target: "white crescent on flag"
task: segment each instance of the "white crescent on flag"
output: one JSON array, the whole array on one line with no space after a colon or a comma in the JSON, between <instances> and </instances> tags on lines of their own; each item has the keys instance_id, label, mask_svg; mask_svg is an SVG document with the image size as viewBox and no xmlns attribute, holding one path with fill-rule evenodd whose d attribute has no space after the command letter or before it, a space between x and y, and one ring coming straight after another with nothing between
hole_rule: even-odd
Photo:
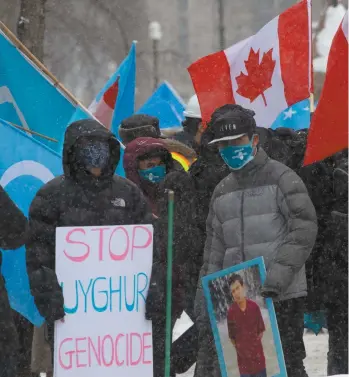
<instances>
[{"instance_id":1,"label":"white crescent on flag","mask_svg":"<svg viewBox=\"0 0 349 377\"><path fill-rule=\"evenodd\" d=\"M5 171L0 180L0 185L4 188L11 182L18 177L27 175L32 176L40 180L44 183L46 183L54 178L53 174L48 168L41 164L35 161L31 160L23 160L12 165Z\"/></svg>"}]
</instances>

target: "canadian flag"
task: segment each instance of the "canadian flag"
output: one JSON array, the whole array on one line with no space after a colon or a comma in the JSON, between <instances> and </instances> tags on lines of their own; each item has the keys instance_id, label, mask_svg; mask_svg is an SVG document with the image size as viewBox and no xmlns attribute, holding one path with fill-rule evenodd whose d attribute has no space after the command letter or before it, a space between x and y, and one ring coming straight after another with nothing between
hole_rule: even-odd
<instances>
[{"instance_id":1,"label":"canadian flag","mask_svg":"<svg viewBox=\"0 0 349 377\"><path fill-rule=\"evenodd\" d=\"M311 0L302 0L275 18L265 26L255 35L225 50L204 57L195 62L188 68L200 105L203 121L207 122L216 108L229 103L235 103L255 111L257 125L261 127L270 127L280 113L293 104L309 97L312 85L311 42Z\"/></svg>"},{"instance_id":2,"label":"canadian flag","mask_svg":"<svg viewBox=\"0 0 349 377\"><path fill-rule=\"evenodd\" d=\"M116 80L107 88L104 92L102 91L91 104L88 109L106 128L111 129L111 125L119 88L119 80L120 76L117 76Z\"/></svg>"},{"instance_id":3,"label":"canadian flag","mask_svg":"<svg viewBox=\"0 0 349 377\"><path fill-rule=\"evenodd\" d=\"M348 12L347 12L333 40L328 59L326 75L323 89L315 112L313 115L308 136L307 148L304 161L304 165L319 161L334 154L348 147Z\"/></svg>"}]
</instances>

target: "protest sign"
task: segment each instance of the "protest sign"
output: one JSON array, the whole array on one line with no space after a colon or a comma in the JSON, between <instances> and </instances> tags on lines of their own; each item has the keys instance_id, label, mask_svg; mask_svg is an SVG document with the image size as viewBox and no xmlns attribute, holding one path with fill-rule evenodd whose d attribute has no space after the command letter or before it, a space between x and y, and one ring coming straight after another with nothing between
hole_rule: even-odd
<instances>
[{"instance_id":1,"label":"protest sign","mask_svg":"<svg viewBox=\"0 0 349 377\"><path fill-rule=\"evenodd\" d=\"M109 377L139 376L149 377L153 375L152 329L151 322L145 320L145 301L149 285L152 264L153 238L153 228L149 225L73 227L56 228L56 272L64 294L66 316L64 322L57 321L55 332L55 377L94 377L98 376Z\"/></svg>"},{"instance_id":2,"label":"protest sign","mask_svg":"<svg viewBox=\"0 0 349 377\"><path fill-rule=\"evenodd\" d=\"M203 286L220 365L222 377L239 377L243 375L252 375L276 377L286 377L287 375L279 332L273 303L271 299L264 299L261 295L261 290L266 274L263 258L258 258L207 276L202 279Z\"/></svg>"}]
</instances>

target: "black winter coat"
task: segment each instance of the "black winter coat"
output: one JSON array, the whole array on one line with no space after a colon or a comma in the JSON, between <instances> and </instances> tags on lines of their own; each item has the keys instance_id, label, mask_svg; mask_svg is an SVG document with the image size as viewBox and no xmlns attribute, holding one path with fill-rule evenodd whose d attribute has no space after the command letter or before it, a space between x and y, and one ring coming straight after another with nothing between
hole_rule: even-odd
<instances>
[{"instance_id":1,"label":"black winter coat","mask_svg":"<svg viewBox=\"0 0 349 377\"><path fill-rule=\"evenodd\" d=\"M178 318L181 314L194 300L196 289L197 278L201 262L200 257L203 246L203 242L196 218L197 200L192 179L186 173L173 171L166 176L159 188L160 196L158 200L159 216L155 224L155 242L151 280L149 293L147 299L147 319L165 319L166 298L167 252L168 230L168 190L173 190L175 194L174 199L174 221L173 244L173 259L172 314L173 318Z\"/></svg>"},{"instance_id":2,"label":"black winter coat","mask_svg":"<svg viewBox=\"0 0 349 377\"><path fill-rule=\"evenodd\" d=\"M200 154L198 158L191 166L189 170L189 174L194 182L198 203L197 218L197 222L202 232L202 237L204 237L204 243L206 238L206 221L208 214L210 201L215 188L230 172L230 168L225 164L217 150L206 146L201 148Z\"/></svg>"},{"instance_id":3,"label":"black winter coat","mask_svg":"<svg viewBox=\"0 0 349 377\"><path fill-rule=\"evenodd\" d=\"M25 243L27 231L27 219L0 185L0 211L1 215L0 224L0 248L6 250L17 249ZM10 306L3 276L0 274L0 349L1 357L5 358L16 352L17 342L17 336L12 317L12 311ZM0 251L0 270L1 268L2 255ZM1 371L1 364L0 366L0 373Z\"/></svg>"},{"instance_id":4,"label":"black winter coat","mask_svg":"<svg viewBox=\"0 0 349 377\"><path fill-rule=\"evenodd\" d=\"M317 275L315 273L313 279L315 283L316 291L316 297L321 298L322 303L335 304L333 305L348 307L348 160L346 156L334 170L333 175L334 202L330 218L324 233L322 250L318 254L316 266L318 267Z\"/></svg>"},{"instance_id":5,"label":"black winter coat","mask_svg":"<svg viewBox=\"0 0 349 377\"><path fill-rule=\"evenodd\" d=\"M216 187L226 176L230 174L230 169L224 162L221 157L218 150L215 146L208 146L209 141L213 139L214 135L209 127L204 133L201 140L202 144L200 148L198 159L192 164L189 170L189 174L193 181L194 185L197 204L197 209L195 213L197 226L199 230L197 241L200 251L197 256L195 263L195 273L193 276L193 284L196 289L203 260L203 255L206 238L206 220L208 215L211 198ZM191 318L194 319L194 308L195 294L194 292L192 302L188 312Z\"/></svg>"},{"instance_id":6,"label":"black winter coat","mask_svg":"<svg viewBox=\"0 0 349 377\"><path fill-rule=\"evenodd\" d=\"M114 175L115 169L119 161L120 153L120 144L110 131L94 120L82 120L72 124L66 129L63 153L63 161L64 175L57 177L42 187L37 194L31 205L29 215L30 236L27 245L27 267L32 294L40 314L50 323L64 316L62 291L55 273L55 227L72 226L87 226L145 224L152 223L151 214L146 201L141 192L135 185L128 180ZM110 160L108 165L100 178L96 178L77 165L76 157L76 149L81 138L92 138L108 140L110 147Z\"/></svg>"},{"instance_id":7,"label":"black winter coat","mask_svg":"<svg viewBox=\"0 0 349 377\"><path fill-rule=\"evenodd\" d=\"M319 283L322 279L323 269L325 266L324 251L327 235L327 229L332 220L331 213L335 199L333 188L333 165L331 159L327 159L301 168L298 173L305 185L316 210L318 225L318 232L315 244L310 256L306 262L307 282L308 288L307 311L315 311L321 308L323 301L322 293L319 290Z\"/></svg>"},{"instance_id":8,"label":"black winter coat","mask_svg":"<svg viewBox=\"0 0 349 377\"><path fill-rule=\"evenodd\" d=\"M9 250L16 249L20 247L24 244L26 240L27 230L27 219L11 199L2 187L0 185L0 212L1 216L0 225L0 248L5 250ZM0 266L2 260L0 252Z\"/></svg>"},{"instance_id":9,"label":"black winter coat","mask_svg":"<svg viewBox=\"0 0 349 377\"><path fill-rule=\"evenodd\" d=\"M322 252L320 256L322 269L316 280L317 282L317 295L321 297L323 303L335 304L336 305L348 307L348 214L343 212L333 211L332 214L332 219L328 224L325 235L325 243Z\"/></svg>"}]
</instances>

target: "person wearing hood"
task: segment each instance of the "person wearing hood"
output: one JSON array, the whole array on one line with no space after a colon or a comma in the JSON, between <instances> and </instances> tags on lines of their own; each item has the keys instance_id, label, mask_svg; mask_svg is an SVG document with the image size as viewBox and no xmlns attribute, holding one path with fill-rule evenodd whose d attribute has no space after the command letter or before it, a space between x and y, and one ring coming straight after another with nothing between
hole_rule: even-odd
<instances>
[{"instance_id":1,"label":"person wearing hood","mask_svg":"<svg viewBox=\"0 0 349 377\"><path fill-rule=\"evenodd\" d=\"M26 247L26 259L31 292L39 312L46 320L50 345L53 351L53 328L54 322L64 318L64 298L55 271L55 231L57 227L144 224L152 224L152 218L148 204L139 188L128 180L114 174L120 157L120 144L114 135L96 120L88 119L72 123L66 130L63 149L63 175L57 177L46 184L39 190L30 206L29 215L29 237Z\"/></svg>"},{"instance_id":2,"label":"person wearing hood","mask_svg":"<svg viewBox=\"0 0 349 377\"><path fill-rule=\"evenodd\" d=\"M0 376L5 377L12 377L16 375L16 369L19 359L18 357L19 345L17 333L6 289L4 276L0 273ZM20 247L25 243L27 235L27 220L26 218L2 187L0 185L0 206L1 210L0 231L0 247L5 252L9 252ZM0 268L2 263L2 254L0 251Z\"/></svg>"},{"instance_id":3,"label":"person wearing hood","mask_svg":"<svg viewBox=\"0 0 349 377\"><path fill-rule=\"evenodd\" d=\"M174 165L174 161L163 140L147 137L140 137L127 144L124 154L124 158L123 161L126 177L140 188L147 199L152 209L153 215L158 216L158 204L160 184L169 173L175 170Z\"/></svg>"},{"instance_id":4,"label":"person wearing hood","mask_svg":"<svg viewBox=\"0 0 349 377\"><path fill-rule=\"evenodd\" d=\"M207 224L207 236L204 253L204 260L200 275L202 277L258 257L263 257L268 272L260 294L273 299L283 348L288 377L307 375L303 363L305 352L303 340L303 323L305 299L307 292L305 269L305 264L315 242L317 231L316 213L305 186L297 174L283 164L269 158L260 146L253 112L238 105L225 105L225 113L213 120L211 125L214 137L210 144L217 144L221 157L232 172L216 187L211 200ZM200 349L198 354L196 375L202 377L219 375L219 366L200 280L195 302ZM258 373L250 359L244 359L242 363L244 367L239 373L253 376ZM253 353L258 358L258 351Z\"/></svg>"},{"instance_id":5,"label":"person wearing hood","mask_svg":"<svg viewBox=\"0 0 349 377\"><path fill-rule=\"evenodd\" d=\"M189 167L196 159L196 153L191 147L179 141L162 136L159 125L159 119L155 117L143 114L135 114L128 118L124 119L121 123L119 130L119 135L123 144L127 145L127 144L140 137L148 137L162 139L166 146L166 147L170 152L174 161L174 164L177 170L181 169L188 171Z\"/></svg>"},{"instance_id":6,"label":"person wearing hood","mask_svg":"<svg viewBox=\"0 0 349 377\"><path fill-rule=\"evenodd\" d=\"M175 170L171 153L167 150L166 145L162 139L146 138L138 138L127 145L124 155L124 166L126 177L135 183L142 190L150 205L156 218L154 235L155 241L152 272L150 286L146 304L146 318L153 321L154 376L159 377L164 375L165 343L166 303L166 274L167 256L168 198L167 192L171 189L174 193L174 227L173 250L173 284L172 319L173 325L194 298L196 283L195 267L198 263L197 259L201 252L203 245L200 245L199 231L196 221L196 208L197 204L193 182L185 172ZM172 371L174 375L178 366L174 362Z\"/></svg>"}]
</instances>

